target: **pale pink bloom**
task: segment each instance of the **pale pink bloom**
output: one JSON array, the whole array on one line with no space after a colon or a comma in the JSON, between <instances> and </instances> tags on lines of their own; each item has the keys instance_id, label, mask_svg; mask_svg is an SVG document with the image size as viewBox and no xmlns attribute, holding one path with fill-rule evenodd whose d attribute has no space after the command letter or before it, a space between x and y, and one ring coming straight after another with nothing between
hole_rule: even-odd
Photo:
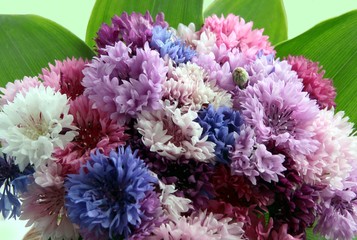
<instances>
[{"instance_id":1,"label":"pale pink bloom","mask_svg":"<svg viewBox=\"0 0 357 240\"><path fill-rule=\"evenodd\" d=\"M41 84L37 77L24 77L23 80L15 80L14 83L10 82L7 83L5 88L0 88L0 106L2 106L9 103L13 101L16 95L21 92L23 94L27 92L30 88L37 87Z\"/></svg>"},{"instance_id":2,"label":"pale pink bloom","mask_svg":"<svg viewBox=\"0 0 357 240\"><path fill-rule=\"evenodd\" d=\"M43 188L53 186L60 187L63 185L62 166L62 165L54 161L50 161L46 164L41 165L37 168L35 173L34 174L35 182Z\"/></svg>"},{"instance_id":3,"label":"pale pink bloom","mask_svg":"<svg viewBox=\"0 0 357 240\"><path fill-rule=\"evenodd\" d=\"M193 41L197 40L198 38L198 34L195 29L195 24L193 23L191 23L188 25L187 26L181 23L179 23L176 33L176 36L183 40L187 45L193 45Z\"/></svg>"},{"instance_id":4,"label":"pale pink bloom","mask_svg":"<svg viewBox=\"0 0 357 240\"><path fill-rule=\"evenodd\" d=\"M333 188L339 189L343 188L343 180L350 176L351 171L355 168L357 157L357 138L353 133L353 124L348 121L348 117L345 117L343 112L334 113L333 109L329 110L324 109L320 111L316 118L307 130L315 134L314 135L313 139L319 141L319 146L317 151L307 156L307 161L302 165L297 164L298 170L307 182L312 184L321 183L329 185Z\"/></svg>"},{"instance_id":5,"label":"pale pink bloom","mask_svg":"<svg viewBox=\"0 0 357 240\"><path fill-rule=\"evenodd\" d=\"M32 225L42 233L42 239L48 239L50 238L54 240L71 239L78 239L79 235L77 231L77 227L72 224L68 217L64 203L65 190L62 184L62 187L56 186L42 187L34 183L28 187L28 191L21 196L23 204L21 208L22 210L20 220L28 220L26 226L28 227Z\"/></svg>"},{"instance_id":6,"label":"pale pink bloom","mask_svg":"<svg viewBox=\"0 0 357 240\"><path fill-rule=\"evenodd\" d=\"M273 48L268 40L268 36L263 36L263 29L257 30L258 29L252 30L253 22L245 23L244 19L233 14L229 14L226 18L222 15L221 18L217 17L216 15L206 18L202 31L208 29L216 34L216 45L220 46L222 43L226 45L228 49L237 48L246 55L250 57L254 58L257 53L262 50L264 55L274 53Z\"/></svg>"},{"instance_id":7,"label":"pale pink bloom","mask_svg":"<svg viewBox=\"0 0 357 240\"><path fill-rule=\"evenodd\" d=\"M193 159L205 162L211 161L214 157L214 149L215 145L213 142L207 141L207 136L201 139L203 129L198 123L193 121L197 118L197 113L189 109L186 113L182 112L177 106L177 104L171 105L166 100L163 109L154 111L142 111L137 118L138 122L136 127L142 136L142 140L145 146L149 147L151 152L156 152L160 155L169 159L174 160L184 156L187 159Z\"/></svg>"},{"instance_id":8,"label":"pale pink bloom","mask_svg":"<svg viewBox=\"0 0 357 240\"><path fill-rule=\"evenodd\" d=\"M244 223L232 222L230 218L223 218L219 215L215 215L212 213L208 214L205 210L205 212L199 211L198 213L194 213L188 217L183 217L178 220L163 224L158 228L153 231L153 236L148 239L155 240L161 239L168 240L175 240L179 239L184 240L200 239L204 239L229 240L234 239L236 240L243 239L244 230L242 228Z\"/></svg>"}]
</instances>

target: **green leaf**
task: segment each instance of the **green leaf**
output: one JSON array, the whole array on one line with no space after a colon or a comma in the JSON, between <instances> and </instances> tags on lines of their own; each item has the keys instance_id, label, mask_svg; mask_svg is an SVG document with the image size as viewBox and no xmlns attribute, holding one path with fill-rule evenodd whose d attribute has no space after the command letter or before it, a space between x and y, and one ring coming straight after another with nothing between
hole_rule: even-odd
<instances>
[{"instance_id":1,"label":"green leaf","mask_svg":"<svg viewBox=\"0 0 357 240\"><path fill-rule=\"evenodd\" d=\"M49 62L54 63L54 59L62 60L68 57L76 57L91 58L94 54L90 48L81 40L63 27L51 21L41 17L33 15L0 15L0 51L1 55L0 60L0 86L5 86L7 82L13 81L16 79L21 79L25 76L36 76L41 72L41 68L48 66Z\"/></svg>"},{"instance_id":2,"label":"green leaf","mask_svg":"<svg viewBox=\"0 0 357 240\"><path fill-rule=\"evenodd\" d=\"M271 42L275 44L287 39L287 24L285 10L282 0L219 0L215 0L212 4L208 6L204 13L205 17L215 14L219 16L223 13L226 17L230 13L240 16L244 18L246 22L250 21L254 21L254 28L264 28L264 35L268 35Z\"/></svg>"},{"instance_id":3,"label":"green leaf","mask_svg":"<svg viewBox=\"0 0 357 240\"><path fill-rule=\"evenodd\" d=\"M326 71L325 76L332 79L337 90L337 110L344 110L354 123L357 123L357 46L356 42L357 38L357 9L335 18L330 19L321 23L304 33L291 40L281 43L275 48L277 51L277 56L282 57L290 55L302 55L314 61L318 61Z\"/></svg>"},{"instance_id":4,"label":"green leaf","mask_svg":"<svg viewBox=\"0 0 357 240\"><path fill-rule=\"evenodd\" d=\"M86 40L89 46L95 46L94 38L102 23L106 23L110 26L111 18L115 15L121 15L124 11L130 13L134 12L139 12L143 14L148 10L154 18L158 12L163 12L165 15L165 19L171 26L176 28L179 23L188 24L192 22L196 24L196 26L201 26L203 22L202 10L203 6L203 0L187 0L173 1L163 0L141 1L140 2L135 1L113 0L97 0L92 11L90 19L87 27Z\"/></svg>"}]
</instances>

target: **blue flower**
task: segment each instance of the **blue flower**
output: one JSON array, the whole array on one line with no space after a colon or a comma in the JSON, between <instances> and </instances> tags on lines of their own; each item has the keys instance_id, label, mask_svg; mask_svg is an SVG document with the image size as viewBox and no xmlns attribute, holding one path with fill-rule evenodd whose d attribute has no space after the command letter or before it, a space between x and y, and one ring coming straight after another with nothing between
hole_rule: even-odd
<instances>
[{"instance_id":1,"label":"blue flower","mask_svg":"<svg viewBox=\"0 0 357 240\"><path fill-rule=\"evenodd\" d=\"M66 200L66 205L70 219L74 223L79 225L82 236L86 239L116 239L124 237L127 238L140 224L145 217L145 213L141 211L140 204L145 197L147 192L153 190L153 185L157 180L149 172L143 161L137 157L137 151L133 153L129 146L127 149L119 148L118 152L113 151L107 156L100 153L92 154L90 160L81 167L78 174L70 174L64 183L67 191Z\"/></svg>"},{"instance_id":2,"label":"blue flower","mask_svg":"<svg viewBox=\"0 0 357 240\"><path fill-rule=\"evenodd\" d=\"M18 198L18 194L22 192L26 191L28 185L31 181L29 177L35 170L30 166L26 167L23 172L20 172L18 165L14 165L14 159L5 155L0 154L0 188L4 187L3 190L0 194L0 211L5 219L8 218L15 218L20 216L20 210L21 204Z\"/></svg>"},{"instance_id":3,"label":"blue flower","mask_svg":"<svg viewBox=\"0 0 357 240\"><path fill-rule=\"evenodd\" d=\"M151 48L155 49L159 52L161 57L165 57L167 55L177 64L189 62L193 56L196 55L196 52L188 46L186 46L184 42L167 29L160 26L155 26L152 31L152 38L150 44Z\"/></svg>"},{"instance_id":4,"label":"blue flower","mask_svg":"<svg viewBox=\"0 0 357 240\"><path fill-rule=\"evenodd\" d=\"M235 140L235 134L240 134L240 128L243 123L243 121L239 113L227 107L221 107L216 109L211 105L209 105L208 108L203 109L198 112L198 118L194 121L198 122L203 129L203 134L202 132L201 138L208 136L207 140L216 143L215 150L216 160L221 163L227 164L230 163L229 154L229 150L234 146Z\"/></svg>"}]
</instances>

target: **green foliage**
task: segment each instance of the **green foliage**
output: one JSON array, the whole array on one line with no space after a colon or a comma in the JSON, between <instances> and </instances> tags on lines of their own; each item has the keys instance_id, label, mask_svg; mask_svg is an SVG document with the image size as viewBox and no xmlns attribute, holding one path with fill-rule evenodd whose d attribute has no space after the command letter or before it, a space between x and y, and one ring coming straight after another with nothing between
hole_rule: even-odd
<instances>
[{"instance_id":1,"label":"green foliage","mask_svg":"<svg viewBox=\"0 0 357 240\"><path fill-rule=\"evenodd\" d=\"M357 9L335 18L330 19L319 24L306 32L295 38L279 44L276 48L278 57L282 57L290 55L302 55L314 61L318 61L326 71L325 77L332 78L337 91L337 110L344 110L354 123L357 123L357 49L356 39L357 41Z\"/></svg>"},{"instance_id":2,"label":"green foliage","mask_svg":"<svg viewBox=\"0 0 357 240\"><path fill-rule=\"evenodd\" d=\"M264 28L264 34L269 36L269 40L274 44L282 41L287 39L287 24L285 11L284 6L282 0L271 0L267 1L247 0L216 0L205 10L204 15L206 17L215 14L219 16L223 13L226 17L230 13L241 16L247 21L254 21L254 28Z\"/></svg>"},{"instance_id":3,"label":"green foliage","mask_svg":"<svg viewBox=\"0 0 357 240\"><path fill-rule=\"evenodd\" d=\"M62 60L68 57L78 57L91 58L94 54L92 50L81 40L63 27L47 19L33 15L0 15L0 50L1 54L0 63L0 86L5 86L7 82L12 82L16 79L21 79L25 76L35 76L40 72L41 68L48 66L49 62L54 63L54 59Z\"/></svg>"}]
</instances>

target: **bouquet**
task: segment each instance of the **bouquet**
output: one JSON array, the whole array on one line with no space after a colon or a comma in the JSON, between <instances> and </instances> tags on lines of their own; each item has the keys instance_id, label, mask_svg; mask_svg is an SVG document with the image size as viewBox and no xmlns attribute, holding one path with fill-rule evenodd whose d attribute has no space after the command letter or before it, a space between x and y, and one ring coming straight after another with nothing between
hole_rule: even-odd
<instances>
[{"instance_id":1,"label":"bouquet","mask_svg":"<svg viewBox=\"0 0 357 240\"><path fill-rule=\"evenodd\" d=\"M276 58L274 49L262 30L252 29L252 23L234 15L206 17L202 27L180 24L177 29L170 27L162 13L153 18L148 11L145 15L136 13L114 16L110 25L103 24L95 40L97 55L92 59L69 58L44 68L39 76L22 78L1 88L0 137L1 141L0 180L3 190L0 196L0 210L5 218L16 217L28 221L40 239L298 239L306 239L306 229L314 226L314 231L329 239L352 239L357 233L356 197L357 167L357 141L352 124L344 114L334 110L336 93L331 80L324 77L324 71L318 64L302 56L290 56L285 59Z\"/></svg>"}]
</instances>

